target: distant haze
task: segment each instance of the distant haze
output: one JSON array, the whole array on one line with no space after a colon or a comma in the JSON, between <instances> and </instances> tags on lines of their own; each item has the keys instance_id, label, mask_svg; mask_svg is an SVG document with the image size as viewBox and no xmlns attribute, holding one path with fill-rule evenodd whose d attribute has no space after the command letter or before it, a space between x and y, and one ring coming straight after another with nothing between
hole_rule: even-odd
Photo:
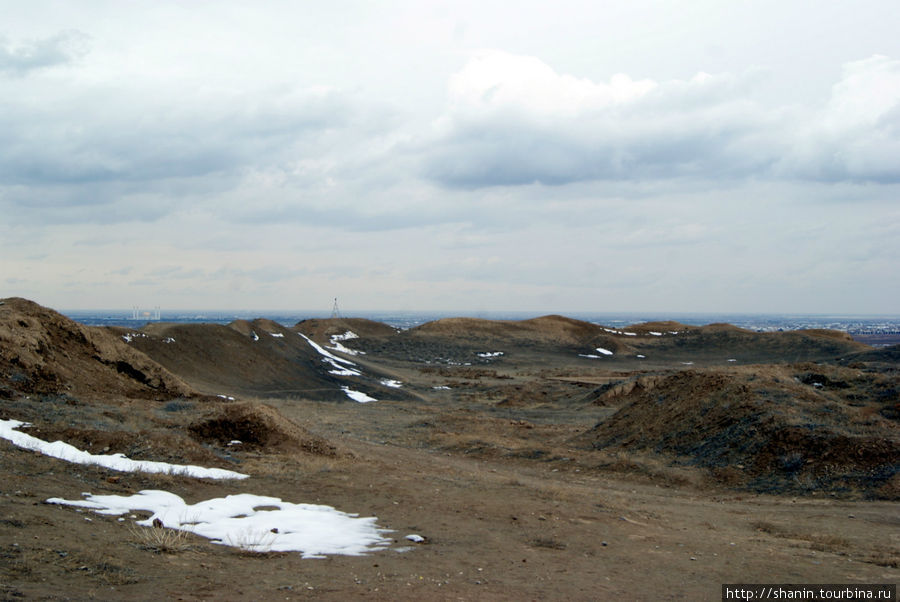
<instances>
[{"instance_id":1,"label":"distant haze","mask_svg":"<svg viewBox=\"0 0 900 602\"><path fill-rule=\"evenodd\" d=\"M347 310L589 312L608 311L899 314L900 302L900 14L894 1L812 3L793 0L741 2L635 0L627 2L337 2L0 1L0 297L23 296L54 308L330 308L335 296Z\"/></svg>"}]
</instances>

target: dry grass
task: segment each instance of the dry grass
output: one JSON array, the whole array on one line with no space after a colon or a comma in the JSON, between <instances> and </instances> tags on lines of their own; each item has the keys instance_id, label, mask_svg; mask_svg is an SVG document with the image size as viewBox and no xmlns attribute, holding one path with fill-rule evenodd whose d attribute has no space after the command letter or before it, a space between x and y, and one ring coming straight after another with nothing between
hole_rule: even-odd
<instances>
[{"instance_id":1,"label":"dry grass","mask_svg":"<svg viewBox=\"0 0 900 602\"><path fill-rule=\"evenodd\" d=\"M244 553L257 554L264 554L272 552L271 547L276 538L276 534L270 531L262 529L247 529L227 537L224 541L225 544Z\"/></svg>"},{"instance_id":2,"label":"dry grass","mask_svg":"<svg viewBox=\"0 0 900 602\"><path fill-rule=\"evenodd\" d=\"M134 525L129 530L138 547L157 553L177 553L189 550L192 546L190 532L158 526L149 527L141 527Z\"/></svg>"}]
</instances>

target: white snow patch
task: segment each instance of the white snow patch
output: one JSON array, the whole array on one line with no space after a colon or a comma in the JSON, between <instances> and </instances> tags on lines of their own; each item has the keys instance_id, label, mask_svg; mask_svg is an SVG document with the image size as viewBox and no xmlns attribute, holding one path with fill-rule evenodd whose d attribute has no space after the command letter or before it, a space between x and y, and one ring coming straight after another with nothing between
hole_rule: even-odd
<instances>
[{"instance_id":1,"label":"white snow patch","mask_svg":"<svg viewBox=\"0 0 900 602\"><path fill-rule=\"evenodd\" d=\"M737 360L732 358L733 359L727 359L727 362L737 362Z\"/></svg>"},{"instance_id":2,"label":"white snow patch","mask_svg":"<svg viewBox=\"0 0 900 602\"><path fill-rule=\"evenodd\" d=\"M349 398L360 403L364 403L377 401L377 399L371 397L364 393L350 389L346 386L342 386L341 388Z\"/></svg>"},{"instance_id":3,"label":"white snow patch","mask_svg":"<svg viewBox=\"0 0 900 602\"><path fill-rule=\"evenodd\" d=\"M478 357L485 358L493 358L503 356L505 352L499 351L494 352L480 352L476 354Z\"/></svg>"},{"instance_id":4,"label":"white snow patch","mask_svg":"<svg viewBox=\"0 0 900 602\"><path fill-rule=\"evenodd\" d=\"M168 344L176 342L174 341L176 340L172 337L167 337L161 342Z\"/></svg>"},{"instance_id":5,"label":"white snow patch","mask_svg":"<svg viewBox=\"0 0 900 602\"><path fill-rule=\"evenodd\" d=\"M269 333L272 337L279 338L283 338L285 334L281 333Z\"/></svg>"},{"instance_id":6,"label":"white snow patch","mask_svg":"<svg viewBox=\"0 0 900 602\"><path fill-rule=\"evenodd\" d=\"M396 380L388 379L382 379L380 382L382 385L393 388L399 388L403 387L402 382Z\"/></svg>"},{"instance_id":7,"label":"white snow patch","mask_svg":"<svg viewBox=\"0 0 900 602\"><path fill-rule=\"evenodd\" d=\"M284 502L279 498L247 494L239 494L188 504L179 496L163 490L144 490L130 496L85 494L85 500L48 499L47 503L87 508L104 515L119 515L138 510L153 512L152 516L136 524L150 528L157 519L164 527L186 531L208 538L214 543L256 552L300 552L303 558L322 558L328 555L343 555L358 556L387 547L391 541L384 536L391 531L377 527L377 517L359 518L357 514L344 513L330 506Z\"/></svg>"},{"instance_id":8,"label":"white snow patch","mask_svg":"<svg viewBox=\"0 0 900 602\"><path fill-rule=\"evenodd\" d=\"M663 332L649 331L649 334L653 336L663 336Z\"/></svg>"},{"instance_id":9,"label":"white snow patch","mask_svg":"<svg viewBox=\"0 0 900 602\"><path fill-rule=\"evenodd\" d=\"M609 350L602 348L599 347L595 350L602 354L608 356L613 355L613 352Z\"/></svg>"},{"instance_id":10,"label":"white snow patch","mask_svg":"<svg viewBox=\"0 0 900 602\"><path fill-rule=\"evenodd\" d=\"M250 337L253 341L257 341L259 340L259 336L258 335L255 331L251 331L250 336Z\"/></svg>"},{"instance_id":11,"label":"white snow patch","mask_svg":"<svg viewBox=\"0 0 900 602\"><path fill-rule=\"evenodd\" d=\"M344 341L359 338L357 334L349 330L344 333L336 335L332 335L331 338L332 343L339 341Z\"/></svg>"},{"instance_id":12,"label":"white snow patch","mask_svg":"<svg viewBox=\"0 0 900 602\"><path fill-rule=\"evenodd\" d=\"M332 335L330 339L331 346L327 348L350 355L366 354L364 352L348 348L340 343L343 341L359 338L357 334L349 330L342 334Z\"/></svg>"},{"instance_id":13,"label":"white snow patch","mask_svg":"<svg viewBox=\"0 0 900 602\"><path fill-rule=\"evenodd\" d=\"M680 362L684 365L692 365L695 363L692 361L688 361L690 362Z\"/></svg>"},{"instance_id":14,"label":"white snow patch","mask_svg":"<svg viewBox=\"0 0 900 602\"><path fill-rule=\"evenodd\" d=\"M217 397L228 400L229 401L233 401L236 399L232 396L228 396L223 394L218 394Z\"/></svg>"},{"instance_id":15,"label":"white snow patch","mask_svg":"<svg viewBox=\"0 0 900 602\"><path fill-rule=\"evenodd\" d=\"M425 541L425 538L420 535L416 534L410 534L406 536L405 535L405 539L416 543L420 543Z\"/></svg>"},{"instance_id":16,"label":"white snow patch","mask_svg":"<svg viewBox=\"0 0 900 602\"><path fill-rule=\"evenodd\" d=\"M323 362L330 364L335 369L328 372L332 374L342 376L360 376L361 372L347 366L357 366L354 362L334 355L301 333L297 333L302 337L319 353L323 356Z\"/></svg>"},{"instance_id":17,"label":"white snow patch","mask_svg":"<svg viewBox=\"0 0 900 602\"><path fill-rule=\"evenodd\" d=\"M626 336L637 336L637 333L629 332L624 332L620 333Z\"/></svg>"},{"instance_id":18,"label":"white snow patch","mask_svg":"<svg viewBox=\"0 0 900 602\"><path fill-rule=\"evenodd\" d=\"M581 357L593 359L599 359L602 357L601 356L593 354L579 354L579 357Z\"/></svg>"},{"instance_id":19,"label":"white snow patch","mask_svg":"<svg viewBox=\"0 0 900 602\"><path fill-rule=\"evenodd\" d=\"M645 359L646 356L645 355L637 354L636 357L641 359Z\"/></svg>"},{"instance_id":20,"label":"white snow patch","mask_svg":"<svg viewBox=\"0 0 900 602\"><path fill-rule=\"evenodd\" d=\"M131 472L161 473L211 479L245 479L248 475L217 468L207 468L191 465L177 465L163 462L131 460L122 454L97 455L81 450L61 441L48 442L16 430L20 427L28 427L28 423L15 420L0 420L0 437L9 441L19 447L39 452L45 455L73 463L100 466L118 471Z\"/></svg>"},{"instance_id":21,"label":"white snow patch","mask_svg":"<svg viewBox=\"0 0 900 602\"><path fill-rule=\"evenodd\" d=\"M432 388L435 390L448 390L452 389L448 386L442 385L438 386L433 386Z\"/></svg>"},{"instance_id":22,"label":"white snow patch","mask_svg":"<svg viewBox=\"0 0 900 602\"><path fill-rule=\"evenodd\" d=\"M318 352L326 358L330 359L334 361L349 365L356 365L355 363L349 360L335 356L303 334L298 333L302 337Z\"/></svg>"}]
</instances>

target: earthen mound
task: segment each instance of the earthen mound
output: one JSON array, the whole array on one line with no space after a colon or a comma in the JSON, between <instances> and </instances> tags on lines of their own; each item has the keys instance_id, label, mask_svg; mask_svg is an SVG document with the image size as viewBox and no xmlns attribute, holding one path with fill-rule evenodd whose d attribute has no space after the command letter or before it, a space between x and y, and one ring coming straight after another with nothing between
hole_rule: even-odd
<instances>
[{"instance_id":1,"label":"earthen mound","mask_svg":"<svg viewBox=\"0 0 900 602\"><path fill-rule=\"evenodd\" d=\"M341 383L328 372L328 367L323 365L321 355L294 331L271 320L258 319L251 321L239 320L228 325L204 324L150 324L136 333L123 332L123 336L131 336L131 344L199 390L214 395L250 395L260 397L282 397L337 400L346 398L339 388Z\"/></svg>"},{"instance_id":2,"label":"earthen mound","mask_svg":"<svg viewBox=\"0 0 900 602\"><path fill-rule=\"evenodd\" d=\"M397 329L383 323L361 318L332 318L330 319L309 319L298 322L292 329L317 341L328 341L331 337L351 332L359 337L387 337L397 334ZM352 346L352 342L347 345Z\"/></svg>"},{"instance_id":3,"label":"earthen mound","mask_svg":"<svg viewBox=\"0 0 900 602\"><path fill-rule=\"evenodd\" d=\"M123 339L106 329L83 326L54 311L22 298L3 299L0 308L0 393L8 397L18 394L64 394L77 397L88 396L99 398L126 397L164 400L191 394L190 387L145 355L130 348Z\"/></svg>"},{"instance_id":4,"label":"earthen mound","mask_svg":"<svg viewBox=\"0 0 900 602\"><path fill-rule=\"evenodd\" d=\"M198 439L205 442L213 442L222 446L239 445L241 449L257 449L267 451L301 451L313 455L333 457L338 455L337 448L321 438L313 435L295 423L281 415L276 409L264 404L239 402L226 404L189 426L189 432Z\"/></svg>"},{"instance_id":5,"label":"earthen mound","mask_svg":"<svg viewBox=\"0 0 900 602\"><path fill-rule=\"evenodd\" d=\"M615 414L577 439L597 449L649 450L666 455L684 457L688 462L709 468L714 476L726 483L769 492L824 490L849 492L858 490L877 497L894 497L900 465L900 437L897 422L882 411L897 401L872 395L877 390L897 391L877 375L845 372L811 375L806 366L759 368L753 371L681 371L649 382L621 388L617 403L622 405ZM830 369L819 365L820 373Z\"/></svg>"},{"instance_id":6,"label":"earthen mound","mask_svg":"<svg viewBox=\"0 0 900 602\"><path fill-rule=\"evenodd\" d=\"M762 363L830 360L872 349L866 345L855 341L846 333L827 330L809 330L759 333L750 331L726 324L711 324L703 327L683 327L674 334L665 331L661 336L639 337L633 344L637 352L653 358L690 362L705 362L714 361L720 363L729 358L743 363Z\"/></svg>"},{"instance_id":7,"label":"earthen mound","mask_svg":"<svg viewBox=\"0 0 900 602\"><path fill-rule=\"evenodd\" d=\"M520 321L490 320L471 318L447 318L426 323L409 330L410 334L418 336L434 336L457 337L468 339L522 341L568 345L577 345L584 344L601 332L601 328L594 324L557 315L551 315Z\"/></svg>"}]
</instances>

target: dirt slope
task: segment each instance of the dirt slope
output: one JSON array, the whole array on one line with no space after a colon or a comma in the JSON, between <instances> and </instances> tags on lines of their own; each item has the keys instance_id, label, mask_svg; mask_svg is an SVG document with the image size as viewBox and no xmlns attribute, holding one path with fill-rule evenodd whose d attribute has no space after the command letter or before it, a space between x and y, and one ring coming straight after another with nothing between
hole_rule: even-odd
<instances>
[{"instance_id":1,"label":"dirt slope","mask_svg":"<svg viewBox=\"0 0 900 602\"><path fill-rule=\"evenodd\" d=\"M143 354L132 349L119 337L106 329L83 326L53 311L23 298L3 299L0 308L0 390L7 399L18 393L104 398L120 396L132 398L167 399L192 394L189 386Z\"/></svg>"},{"instance_id":2,"label":"dirt slope","mask_svg":"<svg viewBox=\"0 0 900 602\"><path fill-rule=\"evenodd\" d=\"M726 370L683 370L663 377L635 379L631 387L612 388L602 403L622 405L616 413L576 440L598 449L650 450L655 453L683 456L691 463L713 469L715 476L732 485L743 485L762 491L862 491L877 497L900 499L900 430L895 409L897 402L897 379L850 370L806 364L785 367L763 366Z\"/></svg>"},{"instance_id":3,"label":"dirt slope","mask_svg":"<svg viewBox=\"0 0 900 602\"><path fill-rule=\"evenodd\" d=\"M199 324L150 324L139 331L123 331L123 336L132 335L131 344L205 393L222 395L304 397L315 399L347 399L340 389L341 383L338 378L331 375L321 361L322 357L301 337L289 329L268 320L255 320L251 322L240 320L229 325Z\"/></svg>"},{"instance_id":4,"label":"dirt slope","mask_svg":"<svg viewBox=\"0 0 900 602\"><path fill-rule=\"evenodd\" d=\"M150 323L139 331L116 329L122 336L130 338L132 346L149 356L199 390L209 394L227 396L301 398L328 401L349 401L342 387L362 392L377 399L405 397L405 392L383 385L381 373L357 366L358 375L333 374L336 368L297 331L270 320L258 319L251 321L239 320L227 325ZM362 324L358 321L350 320L309 331L319 335L320 348L331 345L325 334L341 334L352 328L380 334L386 329L393 334L393 329L376 323ZM325 350L339 358L342 353L333 349ZM354 356L346 356L348 360L356 362Z\"/></svg>"}]
</instances>

